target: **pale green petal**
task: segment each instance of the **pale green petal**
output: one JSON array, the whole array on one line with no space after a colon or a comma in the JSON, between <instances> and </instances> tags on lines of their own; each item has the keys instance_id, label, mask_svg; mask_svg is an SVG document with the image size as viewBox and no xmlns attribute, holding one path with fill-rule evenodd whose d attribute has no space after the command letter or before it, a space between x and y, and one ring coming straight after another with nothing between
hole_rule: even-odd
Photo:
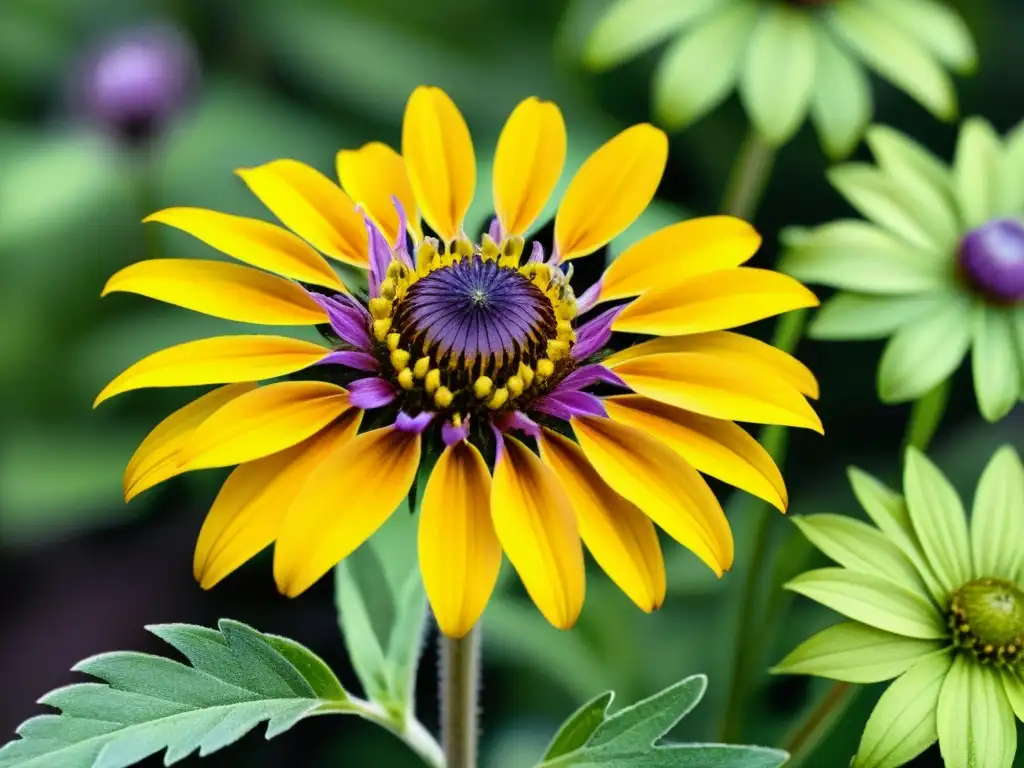
<instances>
[{"instance_id":1,"label":"pale green petal","mask_svg":"<svg viewBox=\"0 0 1024 768\"><path fill-rule=\"evenodd\" d=\"M967 655L960 655L954 662L942 686L937 709L937 729L940 748L946 768L1012 768L1016 747L1016 725L1013 712L997 670L975 663Z\"/></svg>"},{"instance_id":2,"label":"pale green petal","mask_svg":"<svg viewBox=\"0 0 1024 768\"><path fill-rule=\"evenodd\" d=\"M902 674L920 658L941 648L942 641L907 638L854 622L845 622L829 628L813 636L796 648L771 671L776 673L813 675L847 682L864 684L884 681Z\"/></svg>"},{"instance_id":3,"label":"pale green petal","mask_svg":"<svg viewBox=\"0 0 1024 768\"><path fill-rule=\"evenodd\" d=\"M980 118L970 118L962 125L957 146L953 170L954 188L964 225L969 229L982 225L993 217L999 192L1000 168L1003 159L1001 141L990 123Z\"/></svg>"},{"instance_id":4,"label":"pale green petal","mask_svg":"<svg viewBox=\"0 0 1024 768\"><path fill-rule=\"evenodd\" d=\"M880 398L887 403L905 402L921 397L947 378L958 368L966 353L971 339L970 304L963 296L950 296L933 312L907 324L896 332L884 350L878 372L878 386Z\"/></svg>"},{"instance_id":5,"label":"pale green petal","mask_svg":"<svg viewBox=\"0 0 1024 768\"><path fill-rule=\"evenodd\" d=\"M654 75L653 91L654 106L660 120L671 128L682 128L714 109L727 97L736 83L745 51L759 11L758 6L748 0L720 9L710 18L704 19L699 26L683 34L665 53Z\"/></svg>"},{"instance_id":6,"label":"pale green petal","mask_svg":"<svg viewBox=\"0 0 1024 768\"><path fill-rule=\"evenodd\" d=\"M1024 563L1024 467L1015 449L1010 445L1004 445L994 454L980 477L973 504L971 520L971 531L974 577L991 577L1014 579Z\"/></svg>"},{"instance_id":7,"label":"pale green petal","mask_svg":"<svg viewBox=\"0 0 1024 768\"><path fill-rule=\"evenodd\" d=\"M932 227L922 211L916 209L908 193L898 184L876 167L863 163L849 163L831 168L827 175L830 182L861 214L915 246L930 251L944 252L946 245L932 231Z\"/></svg>"},{"instance_id":8,"label":"pale green petal","mask_svg":"<svg viewBox=\"0 0 1024 768\"><path fill-rule=\"evenodd\" d=\"M879 296L841 293L826 301L814 317L807 332L811 338L823 340L868 340L885 338L909 323L939 310L945 302L944 297L931 295Z\"/></svg>"},{"instance_id":9,"label":"pale green petal","mask_svg":"<svg viewBox=\"0 0 1024 768\"><path fill-rule=\"evenodd\" d=\"M907 33L912 36L942 62L961 74L972 74L977 66L977 51L968 26L958 12L948 5L930 0L901 0L897 2L890 0L862 0L880 14L887 16Z\"/></svg>"},{"instance_id":10,"label":"pale green petal","mask_svg":"<svg viewBox=\"0 0 1024 768\"><path fill-rule=\"evenodd\" d=\"M1013 710L1019 720L1024 721L1024 680L1022 680L1019 673L1012 670L1002 670L1002 676L1005 692Z\"/></svg>"},{"instance_id":11,"label":"pale green petal","mask_svg":"<svg viewBox=\"0 0 1024 768\"><path fill-rule=\"evenodd\" d=\"M933 291L951 282L953 276L952 261L916 247L880 228L859 220L843 220L829 223L810 230L787 229L783 234L783 242L788 247L779 268L803 282L818 283L845 290L878 294L907 294Z\"/></svg>"},{"instance_id":12,"label":"pale green petal","mask_svg":"<svg viewBox=\"0 0 1024 768\"><path fill-rule=\"evenodd\" d=\"M1004 192L998 215L1005 216L1024 214L1024 122L1021 122L1007 137L1004 143Z\"/></svg>"},{"instance_id":13,"label":"pale green petal","mask_svg":"<svg viewBox=\"0 0 1024 768\"><path fill-rule=\"evenodd\" d=\"M763 12L752 34L740 83L740 95L753 123L761 135L772 144L782 144L792 137L805 119L815 79L816 42L811 19L807 12L782 4L770 4Z\"/></svg>"},{"instance_id":14,"label":"pale green petal","mask_svg":"<svg viewBox=\"0 0 1024 768\"><path fill-rule=\"evenodd\" d=\"M947 592L952 592L972 578L972 573L968 527L962 503L956 491L939 469L922 452L910 447L906 454L903 485L911 521L923 551L936 576Z\"/></svg>"},{"instance_id":15,"label":"pale green petal","mask_svg":"<svg viewBox=\"0 0 1024 768\"><path fill-rule=\"evenodd\" d=\"M1002 308L980 306L975 309L972 360L974 385L980 411L987 421L995 422L1006 416L1016 403L1021 392L1022 373L1018 361L1013 317L1011 312Z\"/></svg>"},{"instance_id":16,"label":"pale green petal","mask_svg":"<svg viewBox=\"0 0 1024 768\"><path fill-rule=\"evenodd\" d=\"M1022 379L1020 384L1022 395L1021 399L1024 399L1024 306L1019 306L1011 311L1012 319L1012 323L1016 345L1018 366L1022 372Z\"/></svg>"},{"instance_id":17,"label":"pale green petal","mask_svg":"<svg viewBox=\"0 0 1024 768\"><path fill-rule=\"evenodd\" d=\"M947 652L939 652L922 658L892 684L880 698L868 721L852 768L899 768L919 755L935 743L938 737L935 712L943 682L951 666L951 655Z\"/></svg>"},{"instance_id":18,"label":"pale green petal","mask_svg":"<svg viewBox=\"0 0 1024 768\"><path fill-rule=\"evenodd\" d=\"M793 521L810 541L816 547L832 560L850 570L886 578L909 590L925 594L925 588L916 569L899 548L879 530L856 519L835 514L819 514L805 517L794 516Z\"/></svg>"},{"instance_id":19,"label":"pale green petal","mask_svg":"<svg viewBox=\"0 0 1024 768\"><path fill-rule=\"evenodd\" d=\"M942 639L947 633L943 618L934 604L925 597L883 578L839 568L823 568L806 572L787 583L786 588L811 599L861 623L904 636L922 639Z\"/></svg>"},{"instance_id":20,"label":"pale green petal","mask_svg":"<svg viewBox=\"0 0 1024 768\"><path fill-rule=\"evenodd\" d=\"M852 152L861 138L873 112L873 98L870 84L862 66L845 50L836 43L828 32L819 25L814 25L818 44L816 76L811 103L811 117L818 131L823 148L834 159L844 158Z\"/></svg>"},{"instance_id":21,"label":"pale green petal","mask_svg":"<svg viewBox=\"0 0 1024 768\"><path fill-rule=\"evenodd\" d=\"M584 53L584 63L595 70L609 68L640 54L690 25L711 9L721 4L719 0L689 0L682 2L675 0L617 0L605 11L589 36Z\"/></svg>"},{"instance_id":22,"label":"pale green petal","mask_svg":"<svg viewBox=\"0 0 1024 768\"><path fill-rule=\"evenodd\" d=\"M894 491L867 473L852 466L847 473L855 495L861 506L876 525L903 553L913 563L918 574L927 586L929 592L936 603L942 604L948 595L938 581L926 559L913 527L904 497Z\"/></svg>"},{"instance_id":23,"label":"pale green petal","mask_svg":"<svg viewBox=\"0 0 1024 768\"><path fill-rule=\"evenodd\" d=\"M879 17L871 8L855 3L844 2L836 4L831 20L833 29L879 74L906 92L941 119L950 120L956 118L957 108L956 93L949 75L923 47L911 37L892 25L888 20Z\"/></svg>"}]
</instances>

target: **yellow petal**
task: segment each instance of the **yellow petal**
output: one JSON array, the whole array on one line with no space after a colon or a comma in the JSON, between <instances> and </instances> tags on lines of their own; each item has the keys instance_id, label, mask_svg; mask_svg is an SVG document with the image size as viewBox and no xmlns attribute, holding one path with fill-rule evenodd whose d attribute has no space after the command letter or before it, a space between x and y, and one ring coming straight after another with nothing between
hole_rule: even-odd
<instances>
[{"instance_id":1,"label":"yellow petal","mask_svg":"<svg viewBox=\"0 0 1024 768\"><path fill-rule=\"evenodd\" d=\"M386 427L361 434L338 448L311 474L294 499L279 532L274 555L274 576L280 592L290 597L298 596L369 538L388 518L407 495L417 472L420 455L420 436Z\"/></svg>"},{"instance_id":2,"label":"yellow petal","mask_svg":"<svg viewBox=\"0 0 1024 768\"><path fill-rule=\"evenodd\" d=\"M577 520L581 537L599 565L637 606L646 612L659 608L665 599L666 581L663 559L657 533L651 520L634 505L610 488L586 458L578 446L570 440L545 428L539 441L542 460L552 469L570 498Z\"/></svg>"},{"instance_id":3,"label":"yellow petal","mask_svg":"<svg viewBox=\"0 0 1024 768\"><path fill-rule=\"evenodd\" d=\"M683 352L650 355L629 360L614 367L614 371L635 392L660 402L715 418L763 424L775 424L809 428L823 433L820 419L802 395L792 386L774 376L759 375L760 369L710 353Z\"/></svg>"},{"instance_id":4,"label":"yellow petal","mask_svg":"<svg viewBox=\"0 0 1024 768\"><path fill-rule=\"evenodd\" d=\"M409 227L417 241L423 238L416 201L407 174L404 160L396 151L381 142L369 142L358 150L341 150L336 157L337 171L344 190L355 203L362 205L393 246L398 242L399 216L391 197L397 197L404 208L409 221Z\"/></svg>"},{"instance_id":5,"label":"yellow petal","mask_svg":"<svg viewBox=\"0 0 1024 768\"><path fill-rule=\"evenodd\" d=\"M651 290L632 302L617 318L613 326L615 331L661 335L683 335L731 328L797 309L819 305L818 300L812 292L788 275L762 269L741 267L696 276L679 285Z\"/></svg>"},{"instance_id":6,"label":"yellow petal","mask_svg":"<svg viewBox=\"0 0 1024 768\"><path fill-rule=\"evenodd\" d=\"M240 261L298 281L332 288L340 291L346 288L328 263L312 248L298 237L282 228L267 222L204 209L179 207L162 210L147 217L144 222L159 222L186 232L214 248Z\"/></svg>"},{"instance_id":7,"label":"yellow petal","mask_svg":"<svg viewBox=\"0 0 1024 768\"><path fill-rule=\"evenodd\" d=\"M182 449L179 458L183 471L243 464L287 449L320 431L351 407L347 391L333 383L318 381L286 381L261 387L236 398L214 413L197 428Z\"/></svg>"},{"instance_id":8,"label":"yellow petal","mask_svg":"<svg viewBox=\"0 0 1024 768\"><path fill-rule=\"evenodd\" d=\"M576 417L571 423L584 454L597 472L613 490L634 504L675 540L692 551L719 576L731 567L733 560L733 540L730 528L719 503L701 476L676 452L645 432L601 417Z\"/></svg>"},{"instance_id":9,"label":"yellow petal","mask_svg":"<svg viewBox=\"0 0 1024 768\"><path fill-rule=\"evenodd\" d=\"M567 147L566 129L562 115L557 105L530 97L519 104L510 115L498 139L493 168L493 194L496 213L506 234L524 234L543 209L558 182L564 165Z\"/></svg>"},{"instance_id":10,"label":"yellow petal","mask_svg":"<svg viewBox=\"0 0 1024 768\"><path fill-rule=\"evenodd\" d=\"M258 167L238 170L238 174L252 191L281 222L325 255L356 266L365 268L368 264L368 241L364 219L351 200L339 187L318 171L302 163L292 160L277 160Z\"/></svg>"},{"instance_id":11,"label":"yellow petal","mask_svg":"<svg viewBox=\"0 0 1024 768\"><path fill-rule=\"evenodd\" d=\"M253 335L235 335L209 338L180 344L154 353L134 364L109 383L96 398L94 407L117 394L143 388L189 386L243 382L274 378L301 370L317 362L328 354L329 350L312 343L279 336Z\"/></svg>"},{"instance_id":12,"label":"yellow petal","mask_svg":"<svg viewBox=\"0 0 1024 768\"><path fill-rule=\"evenodd\" d=\"M602 146L584 162L571 181L556 214L555 227L556 252L562 260L584 256L600 248L622 232L638 218L653 198L662 177L667 160L668 140L664 132L648 124L639 124L623 131Z\"/></svg>"},{"instance_id":13,"label":"yellow petal","mask_svg":"<svg viewBox=\"0 0 1024 768\"><path fill-rule=\"evenodd\" d=\"M146 437L132 456L124 472L123 487L126 502L138 494L179 473L176 460L180 450L196 429L208 416L233 399L252 390L257 385L247 382L220 387L200 397L173 413L157 425Z\"/></svg>"},{"instance_id":14,"label":"yellow petal","mask_svg":"<svg viewBox=\"0 0 1024 768\"><path fill-rule=\"evenodd\" d=\"M181 259L155 259L136 263L121 270L109 279L102 293L125 292L138 294L213 316L235 321L273 325L313 325L328 322L327 314L298 284L248 267L222 262Z\"/></svg>"},{"instance_id":15,"label":"yellow petal","mask_svg":"<svg viewBox=\"0 0 1024 768\"><path fill-rule=\"evenodd\" d=\"M622 362L647 355L680 352L703 352L730 359L757 368L788 383L804 395L816 399L819 395L819 384L812 372L801 362L787 353L757 339L728 331L718 331L702 334L660 337L627 348L602 361L605 366L613 368Z\"/></svg>"},{"instance_id":16,"label":"yellow petal","mask_svg":"<svg viewBox=\"0 0 1024 768\"><path fill-rule=\"evenodd\" d=\"M197 542L193 566L194 576L204 589L211 588L267 546L276 538L291 503L310 474L333 452L355 435L361 420L362 411L352 410L344 415L337 423L287 450L237 467L227 478L204 522Z\"/></svg>"},{"instance_id":17,"label":"yellow petal","mask_svg":"<svg viewBox=\"0 0 1024 768\"><path fill-rule=\"evenodd\" d=\"M449 241L458 236L475 191L476 171L474 150L470 133L463 117L451 99L440 88L421 86L414 91L406 105L402 130L402 150L410 182L424 219L444 240Z\"/></svg>"},{"instance_id":18,"label":"yellow petal","mask_svg":"<svg viewBox=\"0 0 1024 768\"><path fill-rule=\"evenodd\" d=\"M648 290L679 284L694 276L739 266L751 258L761 245L762 238L751 225L740 219L727 216L712 216L688 220L663 228L632 245L611 263L601 280L600 300L604 301L640 295Z\"/></svg>"},{"instance_id":19,"label":"yellow petal","mask_svg":"<svg viewBox=\"0 0 1024 768\"><path fill-rule=\"evenodd\" d=\"M478 621L495 586L501 563L501 548L490 518L491 478L484 460L477 448L464 441L446 448L433 469L426 487L419 514L418 543L419 559L424 585L434 614L442 632L451 637L464 637Z\"/></svg>"},{"instance_id":20,"label":"yellow petal","mask_svg":"<svg viewBox=\"0 0 1024 768\"><path fill-rule=\"evenodd\" d=\"M604 400L610 419L657 436L660 441L672 448L697 470L761 498L785 513L788 503L788 496L783 478L771 457L757 441L734 423L695 414L636 395L610 397Z\"/></svg>"},{"instance_id":21,"label":"yellow petal","mask_svg":"<svg viewBox=\"0 0 1024 768\"><path fill-rule=\"evenodd\" d=\"M578 528L569 498L552 472L524 444L509 436L505 436L503 453L496 463L491 490L491 513L497 535L506 554L518 573L530 597L547 620L558 629L568 629L575 623L583 604L585 592L584 566Z\"/></svg>"}]
</instances>

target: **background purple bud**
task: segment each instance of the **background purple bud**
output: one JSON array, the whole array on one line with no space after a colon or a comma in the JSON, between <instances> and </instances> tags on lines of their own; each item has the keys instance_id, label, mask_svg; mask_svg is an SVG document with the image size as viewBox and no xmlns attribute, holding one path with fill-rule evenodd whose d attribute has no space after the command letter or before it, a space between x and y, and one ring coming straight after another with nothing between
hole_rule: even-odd
<instances>
[{"instance_id":1,"label":"background purple bud","mask_svg":"<svg viewBox=\"0 0 1024 768\"><path fill-rule=\"evenodd\" d=\"M969 232L962 240L959 253L959 261L964 277L980 292L992 299L1002 302L1015 302L1024 299L1024 222L1012 219L1000 219L988 223Z\"/></svg>"}]
</instances>

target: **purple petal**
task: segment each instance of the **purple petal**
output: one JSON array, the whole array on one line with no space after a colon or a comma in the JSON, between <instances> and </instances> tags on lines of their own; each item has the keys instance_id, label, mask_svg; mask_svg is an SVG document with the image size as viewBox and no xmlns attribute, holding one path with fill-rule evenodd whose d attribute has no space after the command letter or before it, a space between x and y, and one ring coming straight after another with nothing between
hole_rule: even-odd
<instances>
[{"instance_id":1,"label":"purple petal","mask_svg":"<svg viewBox=\"0 0 1024 768\"><path fill-rule=\"evenodd\" d=\"M370 320L369 312L353 298L344 294L338 294L332 298L317 293L309 292L310 297L319 304L327 312L330 323L334 331L341 339L359 350L365 351L372 348L372 343L368 331Z\"/></svg>"},{"instance_id":2,"label":"purple petal","mask_svg":"<svg viewBox=\"0 0 1024 768\"><path fill-rule=\"evenodd\" d=\"M369 287L371 297L376 297L380 295L380 285L384 278L388 267L392 259L391 249L384 236L368 216L364 216L365 223L368 235L369 247Z\"/></svg>"},{"instance_id":3,"label":"purple petal","mask_svg":"<svg viewBox=\"0 0 1024 768\"><path fill-rule=\"evenodd\" d=\"M394 245L394 256L400 259L410 270L414 269L413 261L407 247L408 217L403 205L396 195L391 197L392 201L398 214L399 222L399 226L396 243Z\"/></svg>"},{"instance_id":4,"label":"purple petal","mask_svg":"<svg viewBox=\"0 0 1024 768\"><path fill-rule=\"evenodd\" d=\"M572 350L572 358L578 360L585 359L599 350L607 344L611 337L612 333L611 327L618 315L624 310L627 305L621 305L605 311L587 322L577 329L577 340Z\"/></svg>"},{"instance_id":5,"label":"purple petal","mask_svg":"<svg viewBox=\"0 0 1024 768\"><path fill-rule=\"evenodd\" d=\"M554 393L538 399L533 403L532 407L535 411L567 421L574 416L596 416L607 417L607 413L600 399L593 395L579 391L575 392Z\"/></svg>"},{"instance_id":6,"label":"purple petal","mask_svg":"<svg viewBox=\"0 0 1024 768\"><path fill-rule=\"evenodd\" d=\"M504 438L501 430L493 423L491 426L496 443L495 467L503 460L505 447L504 444Z\"/></svg>"},{"instance_id":7,"label":"purple petal","mask_svg":"<svg viewBox=\"0 0 1024 768\"><path fill-rule=\"evenodd\" d=\"M527 263L543 263L545 256L544 246L538 241L534 241L532 245L531 255L530 256Z\"/></svg>"},{"instance_id":8,"label":"purple petal","mask_svg":"<svg viewBox=\"0 0 1024 768\"><path fill-rule=\"evenodd\" d=\"M455 426L452 422L448 421L443 424L441 434L444 442L446 446L450 446L466 439L469 434L469 418L465 417L459 426Z\"/></svg>"},{"instance_id":9,"label":"purple petal","mask_svg":"<svg viewBox=\"0 0 1024 768\"><path fill-rule=\"evenodd\" d=\"M499 218L495 215L490 224L488 233L495 243L501 243L503 234L501 224Z\"/></svg>"},{"instance_id":10,"label":"purple petal","mask_svg":"<svg viewBox=\"0 0 1024 768\"><path fill-rule=\"evenodd\" d=\"M424 411L415 416L411 416L404 411L400 411L398 414L394 423L394 428L400 431L413 434L422 434L429 426L433 420L436 414L432 412Z\"/></svg>"},{"instance_id":11,"label":"purple petal","mask_svg":"<svg viewBox=\"0 0 1024 768\"><path fill-rule=\"evenodd\" d=\"M327 364L333 364L340 365L359 370L372 372L377 370L379 365L377 358L373 355L366 352L351 350L340 350L331 353L319 362L320 365Z\"/></svg>"},{"instance_id":12,"label":"purple petal","mask_svg":"<svg viewBox=\"0 0 1024 768\"><path fill-rule=\"evenodd\" d=\"M382 407L392 402L397 395L393 385L383 379L376 377L369 377L354 381L349 384L350 403L354 406L366 410Z\"/></svg>"},{"instance_id":13,"label":"purple petal","mask_svg":"<svg viewBox=\"0 0 1024 768\"><path fill-rule=\"evenodd\" d=\"M539 425L527 415L519 411L511 411L500 414L493 421L494 427L502 432L516 430L535 438L539 438L541 433Z\"/></svg>"},{"instance_id":14,"label":"purple petal","mask_svg":"<svg viewBox=\"0 0 1024 768\"><path fill-rule=\"evenodd\" d=\"M557 385L552 394L558 394L580 390L588 386L601 382L628 389L628 385L617 375L605 366L598 364L582 366L567 376Z\"/></svg>"},{"instance_id":15,"label":"purple petal","mask_svg":"<svg viewBox=\"0 0 1024 768\"><path fill-rule=\"evenodd\" d=\"M577 314L581 315L588 311L596 305L602 288L602 279L597 282L584 291L582 295L577 298Z\"/></svg>"}]
</instances>

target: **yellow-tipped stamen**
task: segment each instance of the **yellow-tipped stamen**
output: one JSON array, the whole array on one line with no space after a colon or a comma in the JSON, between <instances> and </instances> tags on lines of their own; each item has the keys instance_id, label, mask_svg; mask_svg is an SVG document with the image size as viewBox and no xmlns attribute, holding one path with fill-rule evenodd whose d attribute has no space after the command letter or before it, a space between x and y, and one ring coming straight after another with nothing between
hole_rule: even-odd
<instances>
[{"instance_id":1,"label":"yellow-tipped stamen","mask_svg":"<svg viewBox=\"0 0 1024 768\"><path fill-rule=\"evenodd\" d=\"M440 370L436 368L429 370L425 378L424 385L427 394L432 394L440 387Z\"/></svg>"},{"instance_id":2,"label":"yellow-tipped stamen","mask_svg":"<svg viewBox=\"0 0 1024 768\"><path fill-rule=\"evenodd\" d=\"M475 381L473 386L475 395L477 399L482 399L486 397L491 393L493 385L493 380L487 376L481 376Z\"/></svg>"},{"instance_id":3,"label":"yellow-tipped stamen","mask_svg":"<svg viewBox=\"0 0 1024 768\"><path fill-rule=\"evenodd\" d=\"M431 360L430 357L425 356L418 359L413 366L413 373L416 379L423 379L429 370Z\"/></svg>"},{"instance_id":4,"label":"yellow-tipped stamen","mask_svg":"<svg viewBox=\"0 0 1024 768\"><path fill-rule=\"evenodd\" d=\"M433 396L436 406L440 408L446 408L450 405L454 398L453 394L446 386L441 386L436 391Z\"/></svg>"},{"instance_id":5,"label":"yellow-tipped stamen","mask_svg":"<svg viewBox=\"0 0 1024 768\"><path fill-rule=\"evenodd\" d=\"M390 330L392 322L390 317L381 319L374 320L373 325L373 331L375 339L380 342L384 341Z\"/></svg>"},{"instance_id":6,"label":"yellow-tipped stamen","mask_svg":"<svg viewBox=\"0 0 1024 768\"><path fill-rule=\"evenodd\" d=\"M390 317L392 308L392 302L382 297L378 297L369 299L369 309L374 319L382 319Z\"/></svg>"},{"instance_id":7,"label":"yellow-tipped stamen","mask_svg":"<svg viewBox=\"0 0 1024 768\"><path fill-rule=\"evenodd\" d=\"M536 363L536 374L539 379L542 380L549 378L554 372L555 366L551 359L543 358Z\"/></svg>"},{"instance_id":8,"label":"yellow-tipped stamen","mask_svg":"<svg viewBox=\"0 0 1024 768\"><path fill-rule=\"evenodd\" d=\"M524 383L522 379L514 375L507 380L506 385L509 395L513 398L518 397L522 392L524 388Z\"/></svg>"},{"instance_id":9,"label":"yellow-tipped stamen","mask_svg":"<svg viewBox=\"0 0 1024 768\"><path fill-rule=\"evenodd\" d=\"M505 388L497 388L494 392L487 404L488 407L492 409L497 409L503 406L507 401L509 397L509 391Z\"/></svg>"},{"instance_id":10,"label":"yellow-tipped stamen","mask_svg":"<svg viewBox=\"0 0 1024 768\"><path fill-rule=\"evenodd\" d=\"M386 344L389 351L395 351L398 347L401 342L401 335L397 333L389 333L386 339Z\"/></svg>"},{"instance_id":11,"label":"yellow-tipped stamen","mask_svg":"<svg viewBox=\"0 0 1024 768\"><path fill-rule=\"evenodd\" d=\"M406 390L411 390L415 383L412 370L408 368L405 368L399 372L397 378L399 385Z\"/></svg>"},{"instance_id":12,"label":"yellow-tipped stamen","mask_svg":"<svg viewBox=\"0 0 1024 768\"><path fill-rule=\"evenodd\" d=\"M406 369L410 358L410 354L408 351L400 349L394 349L390 355L390 360L395 370L400 372Z\"/></svg>"},{"instance_id":13,"label":"yellow-tipped stamen","mask_svg":"<svg viewBox=\"0 0 1024 768\"><path fill-rule=\"evenodd\" d=\"M518 371L518 375L523 381L525 388L529 388L533 382L535 374L534 370L529 366L521 362Z\"/></svg>"}]
</instances>

